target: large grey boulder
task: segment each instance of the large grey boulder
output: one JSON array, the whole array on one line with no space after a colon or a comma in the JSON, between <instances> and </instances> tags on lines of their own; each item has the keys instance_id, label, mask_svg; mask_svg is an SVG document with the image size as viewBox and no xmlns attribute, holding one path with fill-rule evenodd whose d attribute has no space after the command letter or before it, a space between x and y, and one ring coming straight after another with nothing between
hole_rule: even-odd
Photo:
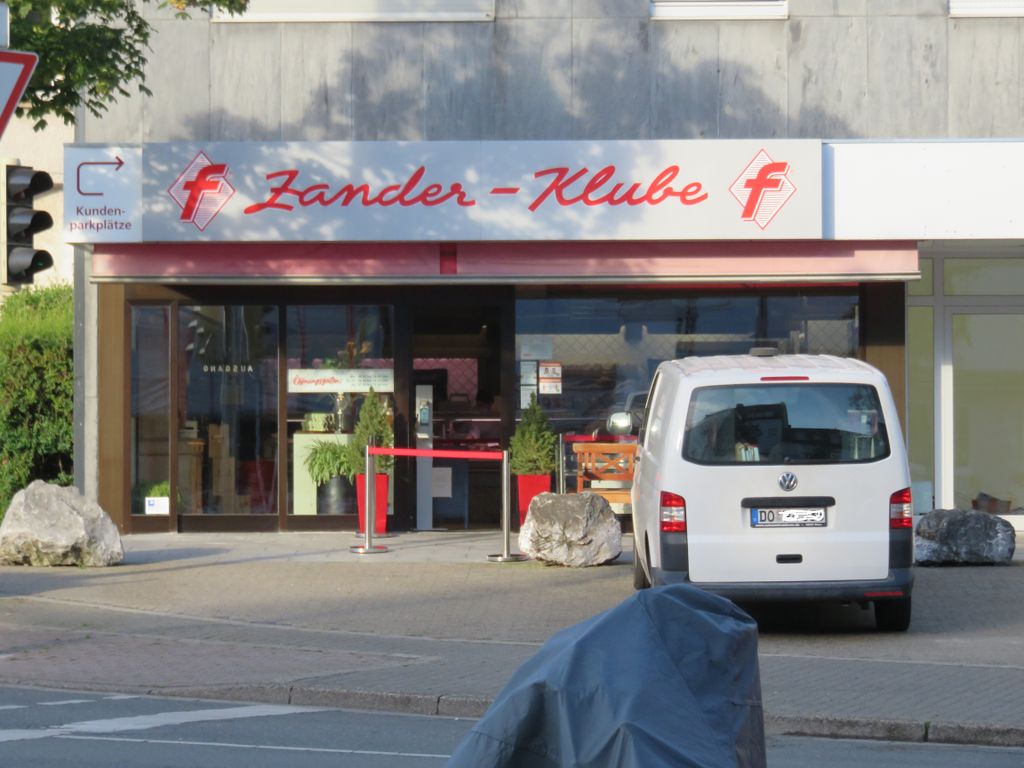
<instances>
[{"instance_id":1,"label":"large grey boulder","mask_svg":"<svg viewBox=\"0 0 1024 768\"><path fill-rule=\"evenodd\" d=\"M608 502L598 495L584 492L579 494L542 493L532 499L526 520L520 530L518 542L520 551L539 561L573 567L595 566L612 561L621 554L621 527Z\"/></svg>"},{"instance_id":2,"label":"large grey boulder","mask_svg":"<svg viewBox=\"0 0 1024 768\"><path fill-rule=\"evenodd\" d=\"M47 566L59 565L96 566L114 565L122 561L124 553L120 535L114 523L98 504L87 500L74 488L57 486L37 480L15 495L0 526L0 564Z\"/></svg>"},{"instance_id":3,"label":"large grey boulder","mask_svg":"<svg viewBox=\"0 0 1024 768\"><path fill-rule=\"evenodd\" d=\"M916 527L915 560L922 565L961 564L1008 564L1012 560L1015 549L1015 531L1012 525L998 516L978 510L938 509L923 516Z\"/></svg>"}]
</instances>

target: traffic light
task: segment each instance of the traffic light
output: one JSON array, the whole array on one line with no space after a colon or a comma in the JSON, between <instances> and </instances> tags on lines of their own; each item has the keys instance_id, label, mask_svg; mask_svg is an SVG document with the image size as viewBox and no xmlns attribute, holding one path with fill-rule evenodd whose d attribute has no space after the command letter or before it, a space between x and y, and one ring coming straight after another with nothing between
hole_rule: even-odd
<instances>
[{"instance_id":1,"label":"traffic light","mask_svg":"<svg viewBox=\"0 0 1024 768\"><path fill-rule=\"evenodd\" d=\"M33 199L36 194L50 190L53 186L53 180L48 173L24 166L4 164L0 182L5 208L4 214L0 219L0 241L3 257L1 278L4 284L15 285L32 283L35 274L53 266L53 259L48 251L35 249L33 241L34 235L52 227L54 222L48 212L33 209Z\"/></svg>"}]
</instances>

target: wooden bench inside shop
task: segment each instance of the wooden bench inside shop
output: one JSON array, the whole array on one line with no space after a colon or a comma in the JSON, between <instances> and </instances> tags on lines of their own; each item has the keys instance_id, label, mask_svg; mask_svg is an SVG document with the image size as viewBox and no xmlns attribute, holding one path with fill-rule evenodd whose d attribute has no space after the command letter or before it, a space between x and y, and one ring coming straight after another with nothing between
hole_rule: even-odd
<instances>
[{"instance_id":1,"label":"wooden bench inside shop","mask_svg":"<svg viewBox=\"0 0 1024 768\"><path fill-rule=\"evenodd\" d=\"M633 481L636 443L608 443L586 442L573 444L573 451L576 455L577 463L577 492L590 492L600 495L612 504L630 504L630 489Z\"/></svg>"}]
</instances>

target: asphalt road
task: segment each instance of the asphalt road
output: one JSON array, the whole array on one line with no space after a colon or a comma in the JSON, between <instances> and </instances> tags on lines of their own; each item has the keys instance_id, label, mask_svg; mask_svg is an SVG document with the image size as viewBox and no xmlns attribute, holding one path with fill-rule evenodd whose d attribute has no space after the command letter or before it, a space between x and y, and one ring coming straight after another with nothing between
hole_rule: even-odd
<instances>
[{"instance_id":1,"label":"asphalt road","mask_svg":"<svg viewBox=\"0 0 1024 768\"><path fill-rule=\"evenodd\" d=\"M363 560L348 551L352 534L233 534L130 537L125 565L110 569L54 569L0 568L0 684L324 707L477 718L510 677L554 632L613 606L632 595L628 553L609 567L559 570L533 562L503 565L485 560L499 543L494 532L403 533L387 540L390 553ZM1024 559L1008 567L918 568L914 622L908 633L877 633L869 611L855 606L798 606L760 611L759 657L766 722L770 733L1024 747L1024 600Z\"/></svg>"},{"instance_id":2,"label":"asphalt road","mask_svg":"<svg viewBox=\"0 0 1024 768\"><path fill-rule=\"evenodd\" d=\"M0 688L0 765L30 765L34 768L105 768L115 765L143 768L193 768L198 765L225 768L343 766L357 768L434 768L441 767L475 720L282 705L249 704L19 688ZM768 741L768 764L774 768L790 768L827 765L831 768L860 768L866 764L897 768L1018 768L1024 764L1024 749L892 743L771 736Z\"/></svg>"}]
</instances>

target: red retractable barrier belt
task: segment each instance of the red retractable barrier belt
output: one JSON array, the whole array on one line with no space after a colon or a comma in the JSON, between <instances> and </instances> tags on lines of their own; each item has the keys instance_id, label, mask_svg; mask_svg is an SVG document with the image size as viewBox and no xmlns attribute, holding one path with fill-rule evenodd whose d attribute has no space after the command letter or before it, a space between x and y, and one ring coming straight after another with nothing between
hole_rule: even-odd
<instances>
[{"instance_id":1,"label":"red retractable barrier belt","mask_svg":"<svg viewBox=\"0 0 1024 768\"><path fill-rule=\"evenodd\" d=\"M452 459L485 460L502 460L503 454L499 451L451 450L374 447L369 447L368 450L371 455L387 455L399 457L422 457Z\"/></svg>"}]
</instances>

